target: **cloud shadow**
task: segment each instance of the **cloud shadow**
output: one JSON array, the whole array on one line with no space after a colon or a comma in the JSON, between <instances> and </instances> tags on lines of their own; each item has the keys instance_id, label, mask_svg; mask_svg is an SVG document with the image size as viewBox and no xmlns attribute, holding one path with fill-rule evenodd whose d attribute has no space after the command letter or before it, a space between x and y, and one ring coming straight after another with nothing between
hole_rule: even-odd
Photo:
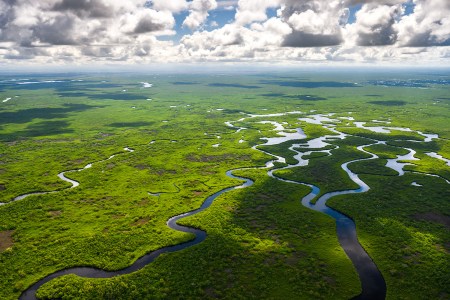
<instances>
[{"instance_id":1,"label":"cloud shadow","mask_svg":"<svg viewBox=\"0 0 450 300\"><path fill-rule=\"evenodd\" d=\"M263 84L272 85L276 85L284 87L309 88L354 88L359 87L359 86L353 83L344 82L326 81L311 82L309 81L292 81L272 80L261 80L260 83Z\"/></svg>"}]
</instances>

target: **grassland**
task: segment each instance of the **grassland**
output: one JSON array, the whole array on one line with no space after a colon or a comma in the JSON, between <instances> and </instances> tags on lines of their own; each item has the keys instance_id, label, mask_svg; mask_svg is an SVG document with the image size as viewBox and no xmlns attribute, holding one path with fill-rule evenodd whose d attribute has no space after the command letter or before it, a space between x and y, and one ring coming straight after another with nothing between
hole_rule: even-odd
<instances>
[{"instance_id":1,"label":"grassland","mask_svg":"<svg viewBox=\"0 0 450 300\"><path fill-rule=\"evenodd\" d=\"M405 86L378 86L373 80L390 78L385 74L344 74L338 82L334 73L290 73L278 75L220 76L192 75L118 75L68 74L9 76L0 79L0 202L8 203L18 195L34 192L59 191L51 194L32 196L0 207L0 299L17 299L24 290L39 279L58 270L75 266L92 266L108 270L123 269L144 254L161 247L189 240L193 236L169 229L166 225L167 218L199 207L207 196L238 183L224 175L229 169L262 166L273 157L250 148L265 142L259 138L278 136L271 125L257 123L263 119L283 123L286 129L302 128L308 137L302 143L332 132L320 125L310 124L297 120L307 115L335 113L332 118L342 118L336 129L353 136L331 142L331 156L311 154L308 166L277 172L277 176L318 185L322 193L356 187L339 165L345 162L369 156L355 149L376 139L387 143L366 148L381 158L349 165L372 188L368 193L332 198L330 205L356 220L360 241L382 272L388 284L388 299L445 298L450 296L449 255L449 185L443 179L410 172L401 177L385 166L385 161L407 153L404 148L414 148L419 159L404 170L436 174L450 181L450 166L425 154L432 151L450 159L449 86L433 79L449 78L449 74L392 74L397 81L422 80L428 89ZM176 253L166 254L138 272L109 279L87 279L69 275L50 282L39 290L39 298L92 299L175 299L179 298L264 299L348 299L360 292L357 274L339 244L332 219L301 206L300 199L310 192L308 188L281 182L267 176L264 169L249 169L234 173L256 180L252 187L227 193L217 199L209 209L181 222L207 231L208 237L203 243ZM375 120L390 121L392 126L439 134L440 139L427 143L415 132L376 133L355 127L350 117L373 126L381 126ZM292 141L274 146L259 146L262 150L284 157L287 163L294 163ZM101 161L113 154L119 155L82 171L65 174L81 184L75 188L56 177L60 172L82 168L91 162ZM294 111L304 113L253 119L248 114L260 115ZM227 120L248 129L239 132L226 125ZM31 78L39 83L21 84L10 79ZM143 88L141 82L152 82L153 88ZM123 151L124 147L134 148L134 152ZM411 186L412 182L420 183L421 187Z\"/></svg>"}]
</instances>

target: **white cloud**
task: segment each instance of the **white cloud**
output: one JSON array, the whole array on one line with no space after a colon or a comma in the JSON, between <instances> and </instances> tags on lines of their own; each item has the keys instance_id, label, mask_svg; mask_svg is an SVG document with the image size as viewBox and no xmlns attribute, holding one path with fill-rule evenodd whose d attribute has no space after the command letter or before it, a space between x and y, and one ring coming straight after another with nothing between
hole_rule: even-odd
<instances>
[{"instance_id":1,"label":"white cloud","mask_svg":"<svg viewBox=\"0 0 450 300\"><path fill-rule=\"evenodd\" d=\"M414 13L408 16L404 16L398 23L396 27L398 31L398 44L401 46L416 46L420 47L442 45L450 46L450 1L446 0L414 0L415 8Z\"/></svg>"},{"instance_id":2,"label":"white cloud","mask_svg":"<svg viewBox=\"0 0 450 300\"><path fill-rule=\"evenodd\" d=\"M331 1L321 0L309 0L303 1L287 0L283 0L283 5L279 13L282 19L286 22L293 28L293 32L285 38L283 45L290 47L314 47L331 46L341 44L342 40L341 25L348 15L348 10L344 5L344 1L335 0Z\"/></svg>"},{"instance_id":3,"label":"white cloud","mask_svg":"<svg viewBox=\"0 0 450 300\"><path fill-rule=\"evenodd\" d=\"M172 14L168 11L156 11L152 9L146 9L133 12L127 13L120 18L121 27L121 31L125 33L134 34L154 33L159 32L159 33L163 32L167 33L167 31L174 27L175 21Z\"/></svg>"},{"instance_id":4,"label":"white cloud","mask_svg":"<svg viewBox=\"0 0 450 300\"><path fill-rule=\"evenodd\" d=\"M261 24L259 23L254 23L251 27L251 28L261 32L265 32L267 34L272 34L281 38L286 35L292 33L292 29L289 25L278 18L272 18ZM280 39L280 43L277 44L280 44L282 39Z\"/></svg>"},{"instance_id":5,"label":"white cloud","mask_svg":"<svg viewBox=\"0 0 450 300\"><path fill-rule=\"evenodd\" d=\"M324 17L317 13L309 9L303 12L295 13L289 17L288 22L294 30L312 34L336 34L339 30L336 23L335 26L330 26L328 20Z\"/></svg>"},{"instance_id":6,"label":"white cloud","mask_svg":"<svg viewBox=\"0 0 450 300\"><path fill-rule=\"evenodd\" d=\"M205 22L209 15L208 11L212 10L217 8L217 2L214 0L194 0L189 3L189 14L183 22L183 26L186 26L191 29L195 29L201 26Z\"/></svg>"},{"instance_id":7,"label":"white cloud","mask_svg":"<svg viewBox=\"0 0 450 300\"><path fill-rule=\"evenodd\" d=\"M402 11L400 5L378 5L371 3L362 6L361 10L356 13L356 22L346 26L347 34L346 41L361 46L376 46L391 45L397 42L397 31L395 27L396 20L399 18Z\"/></svg>"},{"instance_id":8,"label":"white cloud","mask_svg":"<svg viewBox=\"0 0 450 300\"><path fill-rule=\"evenodd\" d=\"M268 18L266 12L268 8L278 7L280 4L278 0L239 0L236 14L235 19L236 23L240 25L245 25L257 21L264 21Z\"/></svg>"},{"instance_id":9,"label":"white cloud","mask_svg":"<svg viewBox=\"0 0 450 300\"><path fill-rule=\"evenodd\" d=\"M364 4L368 4L373 3L371 4L386 5L390 5L403 4L409 1L410 0L346 0L345 3L345 5L350 6L348 5Z\"/></svg>"},{"instance_id":10,"label":"white cloud","mask_svg":"<svg viewBox=\"0 0 450 300\"><path fill-rule=\"evenodd\" d=\"M221 28L209 32L209 31L196 32L191 35L184 36L181 42L182 46L190 52L200 50L200 51L209 50L215 49L219 47L234 45L238 45L243 43L242 30L247 30L231 24L227 24Z\"/></svg>"},{"instance_id":11,"label":"white cloud","mask_svg":"<svg viewBox=\"0 0 450 300\"><path fill-rule=\"evenodd\" d=\"M103 44L132 43L133 39L128 35L150 34L170 34L175 22L171 13L167 11L157 11L153 9L145 8L138 0L115 2L108 2L100 0L81 0L77 2L66 0L49 0L34 2L24 0L16 3L7 13L6 22L1 26L2 30L0 40L5 41L13 41L22 46L65 45L84 45Z\"/></svg>"},{"instance_id":12,"label":"white cloud","mask_svg":"<svg viewBox=\"0 0 450 300\"><path fill-rule=\"evenodd\" d=\"M188 4L186 0L154 0L152 1L153 5L152 6L154 10L161 11L169 11L173 13L178 13L187 9L188 8Z\"/></svg>"},{"instance_id":13,"label":"white cloud","mask_svg":"<svg viewBox=\"0 0 450 300\"><path fill-rule=\"evenodd\" d=\"M412 15L405 15L402 6L407 0L206 0L153 0L151 6L140 0L114 1L100 0L40 0L0 0L0 65L21 62L57 64L87 64L113 62L140 63L153 62L195 62L212 61L277 62L281 63L298 62L342 62L375 63L379 62L402 63L412 61L450 64L450 0L412 0L415 6ZM181 38L180 43L161 40L160 35L175 35L175 13L188 12L183 25L197 31ZM227 7L236 8L235 23L222 25L223 20L210 17L224 12ZM349 5L362 4L361 10L356 13L356 22L348 25ZM277 16L269 18L266 11L271 8L279 9Z\"/></svg>"},{"instance_id":14,"label":"white cloud","mask_svg":"<svg viewBox=\"0 0 450 300\"><path fill-rule=\"evenodd\" d=\"M229 10L234 10L236 7L238 3L238 0L218 0L217 2L218 8L216 9Z\"/></svg>"}]
</instances>

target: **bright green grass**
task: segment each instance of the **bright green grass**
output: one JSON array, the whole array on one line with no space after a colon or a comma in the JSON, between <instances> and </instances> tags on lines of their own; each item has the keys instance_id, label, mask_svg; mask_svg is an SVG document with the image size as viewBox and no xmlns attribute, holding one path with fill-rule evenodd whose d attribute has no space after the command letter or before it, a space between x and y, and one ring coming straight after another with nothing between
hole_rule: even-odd
<instances>
[{"instance_id":1,"label":"bright green grass","mask_svg":"<svg viewBox=\"0 0 450 300\"><path fill-rule=\"evenodd\" d=\"M263 143L262 137L276 137L271 125L257 122L268 120L283 123L286 130L301 127L310 138L332 133L320 126L298 121L298 117L320 113L336 113L335 117L353 117L358 121L391 120L391 125L440 134L443 139L431 143L395 142L396 139L423 139L415 133L377 134L353 127L351 121L343 119L336 129L359 136L333 142L332 156L311 155L309 166L276 173L277 175L318 185L322 192L357 188L340 166L344 162L369 156L356 150L357 146L372 143L367 138L386 140L390 146L373 146L366 149L379 155L381 159L351 164L350 168L372 187L369 193L332 199L331 204L357 221L359 239L381 270L387 282L389 299L448 297L448 229L434 220L449 219L448 186L441 179L419 175L394 176L394 171L384 167L385 159L405 154L398 146L416 149L419 160L404 169L434 173L450 179L449 168L443 162L426 156L425 152L435 152L450 158L450 132L447 125L449 113L448 99L436 103L435 99L448 97L449 87L437 84L428 90L400 87L382 87L365 84L366 80L384 78L384 74L349 75L300 73L283 76L163 76L113 75L106 77L80 76L86 81L42 89L35 84L21 90L14 86L0 86L0 99L19 95L6 103L0 102L0 201L7 202L21 194L39 191L61 191L53 194L34 196L0 208L0 231L12 230L13 247L0 250L0 299L16 299L22 291L39 279L60 269L81 265L116 270L129 265L143 254L158 248L188 240L192 236L168 229L166 222L170 217L199 207L206 197L237 182L225 176L226 169L261 166L272 157L251 149L254 145ZM164 255L139 272L111 279L95 280L66 276L50 282L38 292L42 298L93 299L106 298L137 299L141 298L306 299L347 299L359 293L359 282L350 262L337 242L333 220L301 206L300 199L310 191L305 187L283 183L266 177L264 169L235 172L256 180L253 187L224 194L206 211L181 222L206 230L209 236L203 243L180 252ZM264 84L262 80L301 80L359 82L361 88L303 88ZM66 189L71 186L57 177L60 172L84 167L88 163L105 159L114 154L119 154L113 159L96 164L90 169L65 175L82 183L76 189ZM301 110L304 114L246 119L232 124L249 128L238 133L223 123L247 117L244 113L261 114L278 113ZM286 158L288 163L296 163L288 149L292 142L263 149ZM214 83L256 86L260 88L225 87L209 86ZM314 101L298 100L297 95L312 95L327 99ZM385 106L381 101L404 100L404 106ZM154 88L141 89L140 81L153 82ZM392 74L393 79L410 78L408 74ZM122 149L127 146L136 150L132 154ZM411 187L412 180L424 187ZM429 75L413 74L419 79ZM148 193L162 193L156 197Z\"/></svg>"}]
</instances>

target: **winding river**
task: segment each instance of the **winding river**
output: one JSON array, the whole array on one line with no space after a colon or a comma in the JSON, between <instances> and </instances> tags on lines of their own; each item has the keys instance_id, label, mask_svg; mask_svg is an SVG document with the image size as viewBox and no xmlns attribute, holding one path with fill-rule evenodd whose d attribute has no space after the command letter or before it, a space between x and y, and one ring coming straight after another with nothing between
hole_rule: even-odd
<instances>
[{"instance_id":1,"label":"winding river","mask_svg":"<svg viewBox=\"0 0 450 300\"><path fill-rule=\"evenodd\" d=\"M214 200L221 195L226 192L240 188L244 188L252 185L253 181L249 179L233 175L231 170L226 173L231 178L244 181L244 183L240 185L223 189L210 196L202 203L201 207L195 210L172 217L167 222L168 227L175 230L195 235L195 238L189 241L175 245L161 248L144 255L135 261L133 264L126 268L116 271L105 271L101 269L89 267L78 267L70 268L58 271L45 277L34 284L21 294L20 299L37 299L36 294L37 290L44 284L56 278L66 275L73 274L81 277L90 278L110 278L116 276L128 274L139 270L152 262L163 253L167 253L179 251L200 243L206 239L207 233L202 230L177 224L178 221L182 219L196 214L210 207Z\"/></svg>"},{"instance_id":2,"label":"winding river","mask_svg":"<svg viewBox=\"0 0 450 300\"><path fill-rule=\"evenodd\" d=\"M360 193L364 193L370 189L368 185L364 182L354 173L348 167L349 164L361 161L376 159L378 156L363 149L376 144L380 144L384 142L376 142L371 144L356 147L358 150L370 155L372 157L350 161L341 165L341 168L349 175L350 179L358 185L358 189L329 192L321 196L314 205L312 202L320 193L320 189L316 186L306 183L283 179L274 174L275 171L289 169L305 165L301 160L301 153L295 150L295 147L300 145L294 145L289 149L298 153L295 157L300 157L297 164L267 171L269 176L281 181L294 184L299 184L310 187L312 191L301 200L302 205L308 208L328 215L336 220L336 227L338 240L347 255L351 260L359 276L361 282L362 290L361 294L353 299L385 299L386 295L386 283L381 273L375 264L359 242L357 236L355 223L351 218L325 205L330 198L341 195ZM320 150L312 152L322 152ZM264 151L264 153L273 155Z\"/></svg>"},{"instance_id":3,"label":"winding river","mask_svg":"<svg viewBox=\"0 0 450 300\"><path fill-rule=\"evenodd\" d=\"M386 286L383 276L370 257L359 243L356 232L356 225L351 218L327 206L327 202L330 198L341 195L363 193L369 190L369 186L347 167L348 165L356 162L375 159L379 157L363 148L385 142L375 140L373 143L357 147L358 150L371 156L370 157L346 162L340 166L359 187L356 189L330 192L323 195L317 199L316 203L311 202L320 194L320 189L312 184L284 179L275 175L275 171L297 167L304 166L306 161L302 159L302 155L309 154L313 152L325 152L331 155L330 150L317 150L318 143L324 147L329 144L325 142L340 139L344 139L346 135L332 128L326 127L338 135L334 136L326 136L310 141L306 144L295 144L289 149L297 153L294 157L299 163L275 168L274 162L286 163L286 159L257 148L259 144L251 148L276 158L267 162L264 167L254 167L260 169L268 169L267 174L274 179L294 184L300 184L311 188L311 192L301 199L301 203L308 208L328 215L336 220L337 237L342 247L352 262L361 279L362 293L353 299L385 299L386 293ZM73 274L88 278L108 278L131 273L141 269L152 262L163 253L169 253L185 249L198 244L206 239L207 233L200 229L183 226L176 223L182 219L194 215L210 207L214 200L221 195L232 190L249 187L254 182L250 179L233 175L233 171L242 170L250 168L243 168L226 171L226 175L234 179L244 181L241 185L225 188L207 197L199 208L170 218L166 224L172 229L191 234L195 236L192 240L175 245L164 247L151 252L141 257L128 267L117 271L107 271L90 267L77 267L60 270L41 279L21 294L20 299L36 299L36 293L39 287L53 279L64 275ZM271 138L266 138L267 143L259 145L269 145L279 144L288 140L304 139L306 137L301 129L297 129L294 134L279 134L283 137ZM64 173L79 171L89 168L93 165L89 164L82 169L73 170L60 173L58 177L72 184L72 189L80 184L66 177ZM14 201L20 200L31 195L54 193L48 192L32 193L16 197ZM303 153L296 151L295 147L311 148L312 151ZM236 127L230 122L226 122L227 126L237 129L237 133L246 128ZM132 152L135 150L124 147L125 151ZM252 118L262 117L258 115L251 115ZM104 161L111 159L116 155L113 155Z\"/></svg>"},{"instance_id":4,"label":"winding river","mask_svg":"<svg viewBox=\"0 0 450 300\"><path fill-rule=\"evenodd\" d=\"M69 183L73 185L72 186L66 189L71 189L76 187L79 186L79 182L76 181L66 177L66 174L69 173L82 171L90 168L95 164L96 164L110 160L119 155L125 154L126 152L134 152L134 149L127 147L126 147L122 150L127 151L125 152L117 153L112 155L106 159L101 160L96 162L90 163L80 169L77 169L65 171L62 172L57 175L60 179ZM0 206L2 205L6 205L26 198L33 195L41 195L50 194L62 191L60 190L55 190L57 191L35 192L29 193L17 196L9 202L4 203L0 201Z\"/></svg>"},{"instance_id":5,"label":"winding river","mask_svg":"<svg viewBox=\"0 0 450 300\"><path fill-rule=\"evenodd\" d=\"M301 158L301 153L295 150L294 146L290 149L297 152L298 164L285 167L274 168L274 162L285 163L285 158L275 155L257 148L257 145L251 148L276 158L267 162L263 168L270 169L267 173L272 178L289 183L300 184L310 187L312 191L302 199L302 204L307 208L327 214L336 220L337 233L340 244L352 261L360 277L362 288L362 292L358 297L362 299L385 299L386 287L383 277L369 256L358 242L355 223L350 218L326 205L327 200L335 196L356 193L361 193L367 191L369 187L353 173L347 167L349 163L378 158L372 153L370 158L356 160L343 164L342 167L354 182L358 184L360 189L334 192L322 195L314 205L311 201L321 192L319 188L310 184L283 179L274 175L275 171L304 165ZM58 271L43 278L24 291L19 299L36 299L36 292L42 285L58 277L71 274L87 278L109 278L134 272L141 269L152 262L162 254L182 250L200 243L206 239L208 233L199 229L183 226L176 223L182 219L194 215L210 207L215 199L228 191L251 186L254 182L250 179L232 175L233 170L229 170L225 174L231 178L245 181L240 185L223 189L206 198L200 208L170 218L166 224L172 229L191 234L195 236L192 240L175 245L164 247L151 252L141 257L128 267L117 271L105 271L101 269L90 267L75 267ZM306 138L301 129L297 129L296 135L285 135L281 138L267 139L265 145L273 145L300 138ZM58 177L73 184L71 188L77 187L79 183L66 177L64 173L79 171L92 167L92 164L88 164L84 168L60 173ZM54 192L45 192L41 193L32 193L14 198L14 200L20 200L31 195L51 193ZM320 142L325 145L327 139L336 139L336 136L325 136ZM336 132L341 139L346 137L341 132ZM368 146L359 146L358 150L369 153L362 148ZM131 148L124 148L125 151L133 152ZM101 162L111 159L116 155L113 155ZM317 146L315 142L309 146Z\"/></svg>"},{"instance_id":6,"label":"winding river","mask_svg":"<svg viewBox=\"0 0 450 300\"><path fill-rule=\"evenodd\" d=\"M359 185L358 189L331 192L322 195L315 204L312 204L310 199L304 198L301 200L303 205L313 210L321 212L328 215L336 220L336 229L339 242L349 258L350 258L360 278L362 289L362 293L354 299L385 299L386 295L386 283L380 271L367 253L358 241L355 222L349 217L325 205L329 199L336 196L349 194L362 193L367 191L371 188L347 167L349 164L357 162L376 159L378 156L363 149L366 147L382 143L381 141L376 143L356 147L359 150L372 156L368 158L355 160L342 164L341 168L348 174L352 181Z\"/></svg>"}]
</instances>

